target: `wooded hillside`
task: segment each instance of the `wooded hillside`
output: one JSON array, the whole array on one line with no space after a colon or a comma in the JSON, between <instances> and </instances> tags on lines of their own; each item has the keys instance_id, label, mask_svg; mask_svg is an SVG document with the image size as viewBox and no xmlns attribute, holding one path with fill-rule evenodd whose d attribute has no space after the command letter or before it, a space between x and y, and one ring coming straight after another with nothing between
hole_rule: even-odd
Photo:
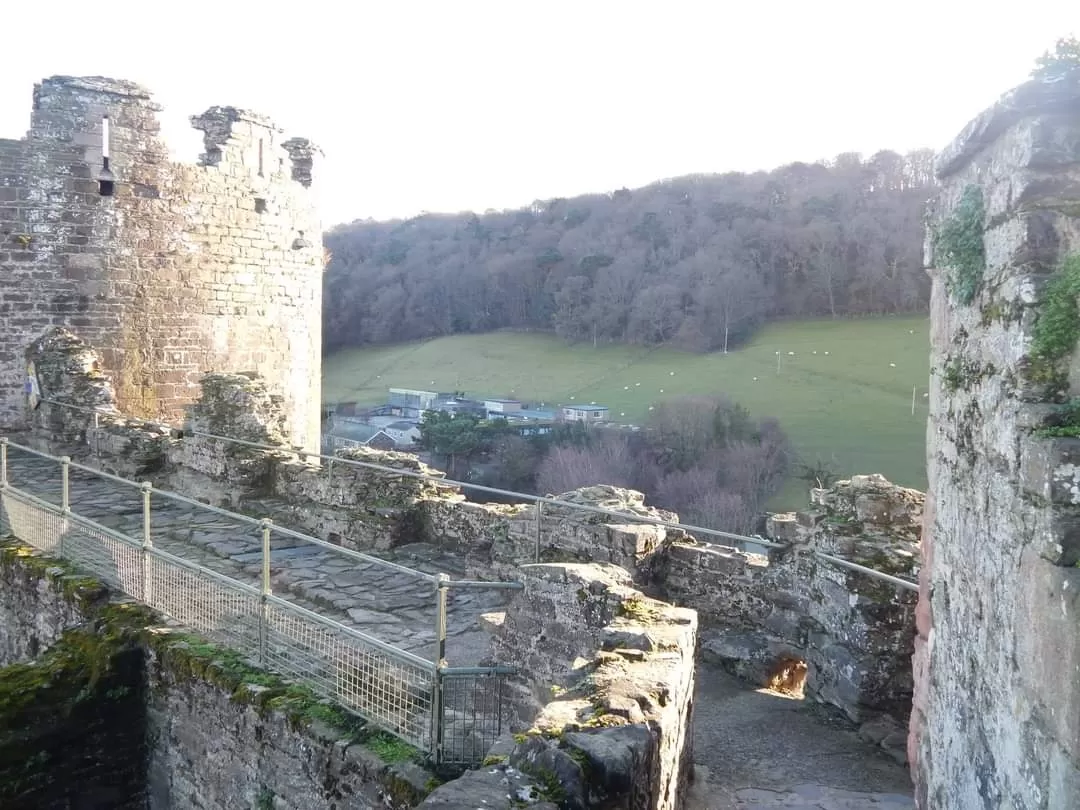
<instances>
[{"instance_id":1,"label":"wooded hillside","mask_svg":"<svg viewBox=\"0 0 1080 810\"><path fill-rule=\"evenodd\" d=\"M324 349L502 329L552 329L567 340L666 343L701 352L723 347L726 329L733 347L766 318L888 313L925 309L930 288L922 266L923 210L932 192L932 152L923 149L904 156L884 150L867 159L846 153L827 163L795 163L770 172L697 175L662 181L640 189L537 202L528 208L512 211L421 216L403 221L359 221L328 231L324 240L332 256L325 280Z\"/></svg>"}]
</instances>

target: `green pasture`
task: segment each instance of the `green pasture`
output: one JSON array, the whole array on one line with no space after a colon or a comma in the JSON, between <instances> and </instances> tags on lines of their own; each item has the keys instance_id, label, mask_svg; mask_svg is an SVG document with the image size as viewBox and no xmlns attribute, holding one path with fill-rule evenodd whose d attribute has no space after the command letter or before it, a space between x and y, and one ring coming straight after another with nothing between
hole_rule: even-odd
<instances>
[{"instance_id":1,"label":"green pasture","mask_svg":"<svg viewBox=\"0 0 1080 810\"><path fill-rule=\"evenodd\" d=\"M445 391L463 390L473 397L510 397L546 405L595 402L609 406L613 420L639 425L646 419L649 407L664 399L689 394L722 394L746 406L755 415L777 417L804 461L826 460L843 475L880 472L898 484L925 488L925 429L928 374L928 318L907 316L775 323L761 330L750 343L730 352L699 355L671 350L623 346L568 345L551 334L501 333L455 336L417 343L341 351L323 360L323 400L328 403L352 401L368 404L385 402L389 386ZM805 502L804 484L794 480L773 502L773 508L799 507Z\"/></svg>"}]
</instances>

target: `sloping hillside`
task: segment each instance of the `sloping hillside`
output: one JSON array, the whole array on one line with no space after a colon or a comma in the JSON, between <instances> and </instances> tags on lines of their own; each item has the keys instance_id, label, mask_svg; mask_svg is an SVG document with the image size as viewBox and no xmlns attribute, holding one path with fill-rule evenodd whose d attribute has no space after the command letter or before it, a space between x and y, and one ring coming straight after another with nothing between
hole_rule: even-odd
<instances>
[{"instance_id":1,"label":"sloping hillside","mask_svg":"<svg viewBox=\"0 0 1080 810\"><path fill-rule=\"evenodd\" d=\"M512 328L554 331L560 338L596 345L611 342L639 345L665 344L693 351L709 351L745 341L764 320L818 315L841 316L923 311L927 305L928 283L921 266L923 208L932 188L931 153L922 151L905 156L883 151L864 161L857 155L842 155L827 163L794 164L766 173L687 176L632 190L542 201L516 211L421 216L405 221L352 223L327 232L325 242L332 255L325 283L324 339L327 350Z\"/></svg>"}]
</instances>

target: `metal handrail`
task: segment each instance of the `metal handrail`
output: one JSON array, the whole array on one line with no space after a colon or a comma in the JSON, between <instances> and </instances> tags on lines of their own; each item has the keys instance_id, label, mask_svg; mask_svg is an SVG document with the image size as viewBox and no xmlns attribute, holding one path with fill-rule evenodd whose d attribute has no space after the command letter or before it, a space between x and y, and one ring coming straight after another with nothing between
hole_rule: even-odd
<instances>
[{"instance_id":1,"label":"metal handrail","mask_svg":"<svg viewBox=\"0 0 1080 810\"><path fill-rule=\"evenodd\" d=\"M337 456L306 451L302 448L268 444L218 435L193 429L183 434L227 442L256 449L327 460L331 464L340 463L357 467L391 473L403 477L429 481L436 486L451 488L457 487L515 499L531 503L541 503L668 528L678 529L691 533L750 543L771 548L787 548L786 544L773 542L759 536L744 535L710 528L646 517L588 505L572 503L548 496L540 496L476 484ZM93 410L46 398L46 403L85 412L98 413Z\"/></svg>"},{"instance_id":2,"label":"metal handrail","mask_svg":"<svg viewBox=\"0 0 1080 810\"><path fill-rule=\"evenodd\" d=\"M121 590L154 608L149 576L149 558L155 558L196 573L228 590L245 594L261 601L259 633L259 660L262 665L268 664L266 641L270 628L267 607L271 605L326 628L337 635L354 640L395 660L430 675L431 723L431 754L436 763L441 762L444 755L445 720L442 699L444 679L473 676L499 676L517 673L517 668L503 665L462 667L450 667L445 664L446 618L446 589L453 586L478 587L488 583L464 580L454 583L444 573L437 576L436 603L439 607L435 625L441 630L436 641L437 656L431 661L271 593L269 581L270 520L255 521L263 530L263 564L262 587L258 588L153 546L149 536L150 496L152 489L148 483L139 486L143 493L144 539L140 541L125 533L108 527L72 511L68 502L70 459L52 456L12 442L6 437L0 437L0 494L19 500L43 512L58 516L68 524L74 524L142 553L144 576L138 594L132 592L132 586L120 583ZM30 451L33 455L60 462L63 486L63 504L58 506L10 484L7 478L9 448ZM390 727L385 729L413 744L417 741ZM65 551L62 537L57 551L62 556L71 556L71 550ZM495 583L499 588L523 587L522 583ZM85 468L92 473L98 473L92 468ZM185 499L199 506L206 505Z\"/></svg>"},{"instance_id":3,"label":"metal handrail","mask_svg":"<svg viewBox=\"0 0 1080 810\"><path fill-rule=\"evenodd\" d=\"M588 505L569 502L548 496L540 496L454 480L348 458L308 452L301 449L270 445L197 431L191 431L186 434L220 441L224 441L258 449L286 453L303 457L313 457L347 465L391 473L398 476L430 481L433 485L451 488L458 487L521 500L531 503L540 503L613 517L627 521L683 530L688 533L719 537L774 548L787 548L786 544L776 543L757 536L743 535L710 528L646 517Z\"/></svg>"},{"instance_id":4,"label":"metal handrail","mask_svg":"<svg viewBox=\"0 0 1080 810\"><path fill-rule=\"evenodd\" d=\"M391 570L427 581L436 581L436 576L389 561L336 545L310 535L276 524L271 526L272 531L292 537L358 561L376 564ZM149 491L153 494L177 502L187 504L257 528L264 525L262 520L199 501L178 493L150 486ZM72 461L68 461L69 467L121 484L139 489L146 489L143 484L85 465ZM61 459L48 453L13 442L4 437L3 441L10 447L52 461L61 461ZM489 583L490 588L508 587L503 583ZM518 583L514 583L510 587L517 587Z\"/></svg>"},{"instance_id":5,"label":"metal handrail","mask_svg":"<svg viewBox=\"0 0 1080 810\"><path fill-rule=\"evenodd\" d=\"M305 451L301 448L290 448L283 445L270 445L199 431L191 431L186 434L263 450L285 453L305 458L309 456L329 461L330 469L337 463L389 473L399 476L429 481L435 486L456 487L512 498L539 505L546 504L614 517L635 522L682 530L688 533L733 540L776 549L790 549L791 545L767 540L758 536L749 536L687 524L671 522L582 504L576 504L549 497L539 496L469 483L347 458ZM909 590L919 590L918 584L874 569L820 552L813 552L821 559ZM53 400L42 400L50 404L88 412L92 410Z\"/></svg>"},{"instance_id":6,"label":"metal handrail","mask_svg":"<svg viewBox=\"0 0 1080 810\"><path fill-rule=\"evenodd\" d=\"M145 549L149 554L203 575L250 595L261 596L263 592L258 588L196 563L155 547L144 547L143 542L77 513L65 510L11 484L5 484L0 490L17 494L18 498L30 502L36 506L138 550ZM335 631L361 641L386 653L412 664L434 670L435 662L389 644L375 637L272 594L268 594L266 598L271 602L326 626Z\"/></svg>"},{"instance_id":7,"label":"metal handrail","mask_svg":"<svg viewBox=\"0 0 1080 810\"><path fill-rule=\"evenodd\" d=\"M841 567L869 575L908 590L919 591L918 583L892 575L819 551L814 551L815 556Z\"/></svg>"}]
</instances>

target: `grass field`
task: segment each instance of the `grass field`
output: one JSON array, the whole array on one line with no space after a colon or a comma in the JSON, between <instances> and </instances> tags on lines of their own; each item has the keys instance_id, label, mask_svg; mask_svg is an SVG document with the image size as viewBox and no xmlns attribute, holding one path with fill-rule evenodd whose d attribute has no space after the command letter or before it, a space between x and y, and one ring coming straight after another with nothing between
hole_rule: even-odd
<instances>
[{"instance_id":1,"label":"grass field","mask_svg":"<svg viewBox=\"0 0 1080 810\"><path fill-rule=\"evenodd\" d=\"M645 350L640 347L569 345L550 335L510 333L457 336L389 347L345 350L323 360L323 398L325 402L355 401L367 404L384 403L388 386L446 391L462 390L475 397L512 397L549 404L595 402L609 406L613 420L640 424L647 416L649 406L663 399L688 394L722 394L746 406L756 416L776 416L805 461L827 460L843 475L879 472L901 485L925 488L925 429L928 374L928 318L922 316L785 322L762 329L751 343L728 354L697 355L665 349ZM806 485L793 480L771 504L774 509L804 506ZM912 416L912 387L915 391L915 412Z\"/></svg>"}]
</instances>

